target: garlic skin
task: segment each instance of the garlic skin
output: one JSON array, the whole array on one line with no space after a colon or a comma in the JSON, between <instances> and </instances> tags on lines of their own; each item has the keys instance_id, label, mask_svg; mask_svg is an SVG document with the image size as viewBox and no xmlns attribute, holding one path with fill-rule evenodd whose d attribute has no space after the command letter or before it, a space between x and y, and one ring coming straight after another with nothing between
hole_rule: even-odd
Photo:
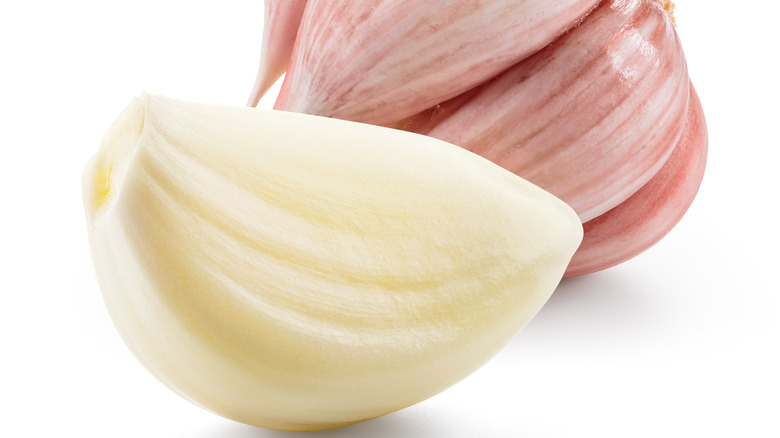
<instances>
[{"instance_id":1,"label":"garlic skin","mask_svg":"<svg viewBox=\"0 0 780 438\"><path fill-rule=\"evenodd\" d=\"M247 424L283 430L317 430L341 426L387 414L431 397L473 372L505 345L536 313L556 287L582 238L582 225L573 210L557 198L481 157L439 140L395 130L300 114L184 102L145 94L133 101L114 123L84 171L83 185L89 237L98 280L108 309L122 337L136 356L159 380L184 397L212 412Z\"/></svg>"},{"instance_id":2,"label":"garlic skin","mask_svg":"<svg viewBox=\"0 0 780 438\"><path fill-rule=\"evenodd\" d=\"M691 84L689 102L683 132L672 154L658 173L646 184L628 199L609 211L584 224L584 239L566 271L565 277L579 276L609 268L632 258L641 253L662 239L680 220L693 202L704 176L708 150L708 137L705 117L699 97Z\"/></svg>"},{"instance_id":3,"label":"garlic skin","mask_svg":"<svg viewBox=\"0 0 780 438\"><path fill-rule=\"evenodd\" d=\"M259 101L284 72L290 59L307 0L264 0L264 21L260 60L256 80L247 103L250 106L257 106Z\"/></svg>"},{"instance_id":4,"label":"garlic skin","mask_svg":"<svg viewBox=\"0 0 780 438\"><path fill-rule=\"evenodd\" d=\"M552 44L509 69L485 85L441 104L413 118L405 129L451 142L483 156L547 190L568 203L587 222L620 204L650 180L671 154L683 129L689 93L689 78L683 50L673 25L662 4L656 0L605 0L578 26Z\"/></svg>"},{"instance_id":5,"label":"garlic skin","mask_svg":"<svg viewBox=\"0 0 780 438\"><path fill-rule=\"evenodd\" d=\"M598 4L599 0L560 0L553 2L533 0L363 0L308 0L289 66L274 109L305 113L388 126L466 91L490 79L517 62L542 48L574 26Z\"/></svg>"}]
</instances>

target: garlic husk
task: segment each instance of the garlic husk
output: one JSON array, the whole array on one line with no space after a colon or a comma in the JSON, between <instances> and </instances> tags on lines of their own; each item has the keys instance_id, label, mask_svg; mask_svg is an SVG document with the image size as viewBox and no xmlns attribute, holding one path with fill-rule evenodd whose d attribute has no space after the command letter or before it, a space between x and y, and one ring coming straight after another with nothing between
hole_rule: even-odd
<instances>
[{"instance_id":1,"label":"garlic husk","mask_svg":"<svg viewBox=\"0 0 780 438\"><path fill-rule=\"evenodd\" d=\"M263 32L259 66L254 85L247 103L250 106L256 106L260 100L285 71L291 56L299 26L302 19L307 0L264 0L264 11Z\"/></svg>"},{"instance_id":2,"label":"garlic husk","mask_svg":"<svg viewBox=\"0 0 780 438\"><path fill-rule=\"evenodd\" d=\"M503 73L489 83L419 114L408 123L406 129L448 141L479 154L546 189L571 205L585 223L624 201L652 178L670 155L682 131L689 93L687 65L677 33L662 4L656 0L608 0L603 2L577 27L549 46Z\"/></svg>"},{"instance_id":3,"label":"garlic husk","mask_svg":"<svg viewBox=\"0 0 780 438\"><path fill-rule=\"evenodd\" d=\"M367 0L358 2L343 0L310 0L307 5L290 62L275 108L389 126L440 102L456 96L493 77L517 62L542 48L580 21L597 4L598 0L561 0L554 2L527 0L434 0L422 1L400 0Z\"/></svg>"},{"instance_id":4,"label":"garlic husk","mask_svg":"<svg viewBox=\"0 0 780 438\"><path fill-rule=\"evenodd\" d=\"M584 224L584 239L566 271L565 277L583 275L599 271L614 266L638 255L658 242L679 222L694 200L705 173L708 144L706 121L699 97L691 84L691 93L683 132L672 154L658 173L637 192L621 204L604 214Z\"/></svg>"},{"instance_id":5,"label":"garlic husk","mask_svg":"<svg viewBox=\"0 0 780 438\"><path fill-rule=\"evenodd\" d=\"M261 427L290 430L326 429L366 420L409 406L438 393L474 371L506 344L533 316L552 293L583 236L580 222L571 208L542 189L461 148L431 138L385 128L299 114L184 102L145 94L132 102L111 128L84 172L84 197L91 248L101 291L118 330L137 358L161 381L190 401L227 418Z\"/></svg>"}]
</instances>

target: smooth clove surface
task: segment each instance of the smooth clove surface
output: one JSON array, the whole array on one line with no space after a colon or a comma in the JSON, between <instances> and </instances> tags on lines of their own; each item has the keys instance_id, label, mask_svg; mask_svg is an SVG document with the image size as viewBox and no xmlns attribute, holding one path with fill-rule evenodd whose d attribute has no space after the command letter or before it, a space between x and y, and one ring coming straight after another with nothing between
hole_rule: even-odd
<instances>
[{"instance_id":1,"label":"smooth clove surface","mask_svg":"<svg viewBox=\"0 0 780 438\"><path fill-rule=\"evenodd\" d=\"M187 399L222 416L256 426L288 430L320 430L371 419L417 403L453 385L485 363L533 317L555 289L582 237L582 226L573 210L554 196L477 155L436 139L388 128L286 112L201 104L145 95L133 101L112 126L83 174L84 198L91 249L100 288L117 329L138 359L161 381Z\"/></svg>"}]
</instances>

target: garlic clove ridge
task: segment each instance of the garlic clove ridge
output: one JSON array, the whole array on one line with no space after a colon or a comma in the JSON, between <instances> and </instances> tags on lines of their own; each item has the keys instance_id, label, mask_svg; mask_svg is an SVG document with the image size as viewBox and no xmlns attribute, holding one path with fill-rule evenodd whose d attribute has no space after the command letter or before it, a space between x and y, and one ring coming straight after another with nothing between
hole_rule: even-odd
<instances>
[{"instance_id":1,"label":"garlic clove ridge","mask_svg":"<svg viewBox=\"0 0 780 438\"><path fill-rule=\"evenodd\" d=\"M615 208L583 225L585 231L583 243L575 254L566 272L565 277L579 276L609 268L632 258L649 248L662 239L679 222L694 200L702 181L705 172L708 144L706 121L700 100L692 84L689 89L691 94L683 132L672 154L658 173L636 193Z\"/></svg>"},{"instance_id":2,"label":"garlic clove ridge","mask_svg":"<svg viewBox=\"0 0 780 438\"><path fill-rule=\"evenodd\" d=\"M470 0L367 0L358 2L343 0L310 1L307 6L289 66L274 109L305 113L388 126L466 91L489 79L545 46L575 25L596 6L598 0L561 0L554 2L523 0L474 1Z\"/></svg>"},{"instance_id":3,"label":"garlic clove ridge","mask_svg":"<svg viewBox=\"0 0 780 438\"><path fill-rule=\"evenodd\" d=\"M671 154L682 132L689 95L689 79L683 50L673 24L658 0L608 0L603 2L578 26L544 49L514 66L488 83L427 110L411 119L405 129L451 142L487 158L546 189L571 205L584 223L617 206L649 181Z\"/></svg>"}]
</instances>

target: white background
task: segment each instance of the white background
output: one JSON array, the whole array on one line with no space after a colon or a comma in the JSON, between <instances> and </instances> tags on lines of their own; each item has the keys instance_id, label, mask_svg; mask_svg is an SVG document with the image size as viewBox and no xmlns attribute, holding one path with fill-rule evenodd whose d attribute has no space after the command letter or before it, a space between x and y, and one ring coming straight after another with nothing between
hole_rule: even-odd
<instances>
[{"instance_id":1,"label":"white background","mask_svg":"<svg viewBox=\"0 0 780 438\"><path fill-rule=\"evenodd\" d=\"M444 393L408 409L355 426L307 434L313 437L780 437L780 359L780 288L775 270L780 261L777 204L780 155L777 24L780 8L769 1L735 3L718 0L679 0L676 15L691 74L705 108L711 137L708 170L698 197L685 218L663 242L629 262L605 272L564 282L535 320L485 367ZM92 270L81 201L81 171L110 123L133 96L144 90L184 99L243 105L253 84L260 43L263 1L91 1L73 0L65 2L4 2L0 11L0 148L1 254L0 313L0 437L102 437L283 438L304 434L256 429L215 416L174 395L144 370L123 345L106 313Z\"/></svg>"}]
</instances>

